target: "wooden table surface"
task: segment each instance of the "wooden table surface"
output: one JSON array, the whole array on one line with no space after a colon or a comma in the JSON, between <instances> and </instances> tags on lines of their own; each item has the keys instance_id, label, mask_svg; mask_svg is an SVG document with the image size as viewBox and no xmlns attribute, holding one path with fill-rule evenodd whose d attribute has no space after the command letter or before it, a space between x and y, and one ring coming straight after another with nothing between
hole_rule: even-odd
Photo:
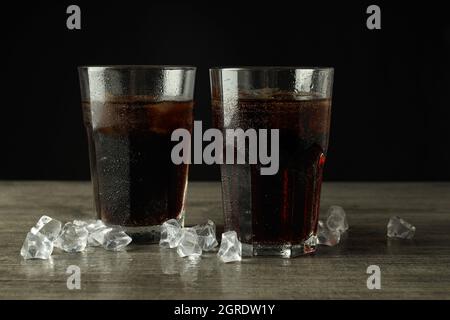
<instances>
[{"instance_id":1,"label":"wooden table surface","mask_svg":"<svg viewBox=\"0 0 450 320\"><path fill-rule=\"evenodd\" d=\"M320 247L315 255L291 259L271 258L248 258L239 263L223 264L212 254L205 254L199 262L180 258L174 250L160 249L158 245L130 245L127 251L115 253L92 247L87 252L71 254L55 250L50 261L31 260L25 261L19 254L26 233L44 213L62 221L93 218L91 186L89 182L22 182L0 181L0 299L7 299L321 299L450 299L450 183L325 183L322 192L322 212L332 204L344 206L348 214L350 229L346 239L336 247ZM222 223L219 183L193 183L189 185L187 205L187 224L195 224L210 218L218 224ZM399 215L418 227L414 239L409 241L386 239L386 225L391 215ZM369 265L378 265L381 270L381 290L369 290L366 285L367 277L366 270ZM72 264L81 267L81 290L68 290L66 268Z\"/></svg>"}]
</instances>

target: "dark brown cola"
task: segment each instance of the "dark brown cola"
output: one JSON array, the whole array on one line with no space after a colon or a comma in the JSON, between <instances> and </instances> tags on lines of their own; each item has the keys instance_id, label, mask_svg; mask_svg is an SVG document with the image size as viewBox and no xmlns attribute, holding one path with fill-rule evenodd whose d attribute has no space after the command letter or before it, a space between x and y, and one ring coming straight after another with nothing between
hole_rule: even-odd
<instances>
[{"instance_id":1,"label":"dark brown cola","mask_svg":"<svg viewBox=\"0 0 450 320\"><path fill-rule=\"evenodd\" d=\"M83 103L84 119L88 134L91 170L97 214L99 218L108 223L132 227L151 226L160 224L170 218L180 219L183 211L188 172L188 164L174 165L171 159L171 149L177 142L171 142L172 131L181 127L192 131L193 115L193 102L178 102L174 101L154 102L144 97L126 97L111 101Z\"/></svg>"},{"instance_id":2,"label":"dark brown cola","mask_svg":"<svg viewBox=\"0 0 450 320\"><path fill-rule=\"evenodd\" d=\"M268 129L279 129L279 171L274 175L261 175L260 164L241 165L225 164L221 166L225 229L238 231L242 242L257 245L294 245L302 243L315 233L318 219L322 174L328 142L331 101L314 97L302 96L281 96L264 99L241 98L234 101L213 101L213 113L215 128Z\"/></svg>"}]
</instances>

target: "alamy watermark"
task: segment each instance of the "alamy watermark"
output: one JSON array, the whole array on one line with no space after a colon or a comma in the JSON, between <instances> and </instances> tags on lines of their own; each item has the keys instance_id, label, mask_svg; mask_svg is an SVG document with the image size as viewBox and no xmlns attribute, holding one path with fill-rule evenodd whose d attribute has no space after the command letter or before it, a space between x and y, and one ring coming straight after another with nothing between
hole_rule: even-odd
<instances>
[{"instance_id":1,"label":"alamy watermark","mask_svg":"<svg viewBox=\"0 0 450 320\"><path fill-rule=\"evenodd\" d=\"M66 12L69 15L66 21L66 25L69 30L80 30L81 28L81 10L79 6L77 5L71 5L67 7Z\"/></svg>"},{"instance_id":2,"label":"alamy watermark","mask_svg":"<svg viewBox=\"0 0 450 320\"><path fill-rule=\"evenodd\" d=\"M371 5L367 7L366 13L371 15L367 18L366 25L369 30L380 29L381 29L381 10L379 6L375 5Z\"/></svg>"},{"instance_id":3,"label":"alamy watermark","mask_svg":"<svg viewBox=\"0 0 450 320\"><path fill-rule=\"evenodd\" d=\"M194 121L193 137L194 147L193 163L191 157L191 142L192 138L189 130L182 128L177 129L172 132L171 140L180 142L173 147L171 154L171 158L173 163L178 165L183 163L188 164L192 163L197 164L261 164L260 175L273 175L277 173L279 168L279 129L250 129L244 130L240 128L232 129L225 129L223 134L221 130L212 128L207 130L203 133L201 121ZM203 142L211 142L203 149ZM267 151L270 144L270 152Z\"/></svg>"},{"instance_id":4,"label":"alamy watermark","mask_svg":"<svg viewBox=\"0 0 450 320\"><path fill-rule=\"evenodd\" d=\"M366 284L368 289L371 290L377 289L381 289L381 270L379 266L377 265L371 265L367 267L366 273L371 275L367 278Z\"/></svg>"},{"instance_id":5,"label":"alamy watermark","mask_svg":"<svg viewBox=\"0 0 450 320\"><path fill-rule=\"evenodd\" d=\"M66 270L66 274L69 274L69 278L68 276L66 283L68 289L71 290L75 290L73 289L80 290L81 288L81 270L79 266L74 265L70 265Z\"/></svg>"},{"instance_id":6,"label":"alamy watermark","mask_svg":"<svg viewBox=\"0 0 450 320\"><path fill-rule=\"evenodd\" d=\"M69 5L66 10L66 13L69 14L66 21L66 27L70 30L81 30L81 8L77 5ZM369 30L381 29L381 8L377 5L369 5L366 10L366 14L370 14L366 21L366 25Z\"/></svg>"}]
</instances>

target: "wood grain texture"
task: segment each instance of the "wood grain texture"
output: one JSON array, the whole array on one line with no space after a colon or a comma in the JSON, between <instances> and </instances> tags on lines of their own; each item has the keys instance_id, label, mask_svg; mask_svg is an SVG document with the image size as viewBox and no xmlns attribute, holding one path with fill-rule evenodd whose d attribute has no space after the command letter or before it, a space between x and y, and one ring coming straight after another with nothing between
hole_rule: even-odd
<instances>
[{"instance_id":1,"label":"wood grain texture","mask_svg":"<svg viewBox=\"0 0 450 320\"><path fill-rule=\"evenodd\" d=\"M25 261L20 257L19 252L26 233L43 213L63 221L93 217L91 186L85 182L0 182L0 298L5 299L320 299L450 299L450 183L325 183L322 192L322 212L333 203L346 208L351 229L342 243L334 248L320 247L316 255L292 259L266 258L244 259L241 263L221 264L214 254L207 254L197 263L179 257L174 250L161 249L156 245L133 245L125 252L114 253L98 248L91 248L85 252L77 254L64 253L56 249L50 261ZM222 223L220 183L193 183L189 185L187 209L187 224L195 224L210 218L218 224ZM416 237L410 241L387 240L385 235L388 218L393 215L399 215L417 226ZM81 267L82 289L69 291L66 286L66 269L70 264ZM366 268L372 264L380 265L382 273L382 290L368 290Z\"/></svg>"}]
</instances>

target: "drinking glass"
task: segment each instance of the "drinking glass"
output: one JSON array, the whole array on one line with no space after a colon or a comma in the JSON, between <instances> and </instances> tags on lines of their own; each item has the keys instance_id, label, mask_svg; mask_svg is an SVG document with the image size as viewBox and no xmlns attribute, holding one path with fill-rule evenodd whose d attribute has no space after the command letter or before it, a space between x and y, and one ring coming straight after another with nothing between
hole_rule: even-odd
<instances>
[{"instance_id":1,"label":"drinking glass","mask_svg":"<svg viewBox=\"0 0 450 320\"><path fill-rule=\"evenodd\" d=\"M325 163L329 135L333 73L333 68L267 67L250 67L246 68L210 68L213 123L215 128L222 130L224 137L228 130L242 129L244 133L245 145L238 145L239 135L226 140L221 168L222 195L225 231L235 230L243 244L243 255L275 255L285 257L291 257L314 252L317 244L317 229L323 168ZM261 158L261 147L266 146L272 153L273 161L278 160L277 171L272 174L262 174L262 169L268 166ZM246 160L245 164L227 161L226 153L234 148L235 154L243 154ZM255 144L254 137L248 133L249 128L257 131L259 142L258 149L250 147ZM262 133L265 128L269 131L266 144L261 145ZM257 155L257 162L249 161Z\"/></svg>"},{"instance_id":2,"label":"drinking glass","mask_svg":"<svg viewBox=\"0 0 450 320\"><path fill-rule=\"evenodd\" d=\"M194 83L196 68L188 66L91 66L79 68L83 116L87 134L89 149L91 176L94 192L95 206L98 217L108 224L121 225L132 235L134 241L144 240L153 242L159 239L159 225L169 219L177 219L182 225L184 221L184 207L188 173L188 163L174 164L171 160L171 149L176 142L171 142L171 134L175 129L182 128L192 131L193 119L193 101Z\"/></svg>"}]
</instances>

